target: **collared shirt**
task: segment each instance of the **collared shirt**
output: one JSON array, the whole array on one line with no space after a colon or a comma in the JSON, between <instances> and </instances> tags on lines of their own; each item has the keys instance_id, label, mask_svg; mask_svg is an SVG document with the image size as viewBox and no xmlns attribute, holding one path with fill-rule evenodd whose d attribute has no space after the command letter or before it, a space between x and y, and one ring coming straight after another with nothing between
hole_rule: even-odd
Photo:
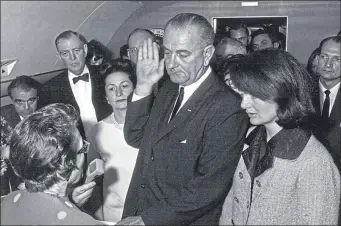
<instances>
[{"instance_id":1,"label":"collared shirt","mask_svg":"<svg viewBox=\"0 0 341 226\"><path fill-rule=\"evenodd\" d=\"M73 82L73 78L77 77L78 76L72 73L73 72L68 71L68 77L71 88L75 98L80 110L80 116L85 132L86 137L88 137L88 134L93 126L97 123L97 119L95 109L92 102L92 87L91 80L89 77L89 82L86 82L82 80L79 80L75 85ZM89 76L91 76L88 68L85 65L82 75L85 73L89 73Z\"/></svg>"},{"instance_id":2,"label":"collared shirt","mask_svg":"<svg viewBox=\"0 0 341 226\"><path fill-rule=\"evenodd\" d=\"M200 79L199 79L195 82L187 86L183 86L184 88L184 97L181 106L180 105L178 112L182 107L192 95L197 89L205 80L208 77L212 70L210 66L209 66L206 72L202 75ZM146 96L140 96L135 93L135 91L134 91L132 99L132 102L139 100L145 97ZM179 91L181 87L182 86L179 86Z\"/></svg>"},{"instance_id":3,"label":"collared shirt","mask_svg":"<svg viewBox=\"0 0 341 226\"><path fill-rule=\"evenodd\" d=\"M333 87L334 88L329 89L330 93L329 95L330 99L329 116L331 113L332 109L335 102L336 96L340 87L340 81L338 84ZM319 83L319 87L320 105L321 113L322 113L324 101L326 96L324 92L327 90L322 84L320 80Z\"/></svg>"}]
</instances>

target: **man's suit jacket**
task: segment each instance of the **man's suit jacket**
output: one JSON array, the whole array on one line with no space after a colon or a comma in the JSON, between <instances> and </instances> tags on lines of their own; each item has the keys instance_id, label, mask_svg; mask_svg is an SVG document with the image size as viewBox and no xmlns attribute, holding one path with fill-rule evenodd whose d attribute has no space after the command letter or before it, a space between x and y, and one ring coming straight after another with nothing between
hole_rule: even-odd
<instances>
[{"instance_id":1,"label":"man's suit jacket","mask_svg":"<svg viewBox=\"0 0 341 226\"><path fill-rule=\"evenodd\" d=\"M39 101L40 107L45 106L52 103L61 103L70 104L74 106L79 113L79 107L74 96L69 82L67 69L60 74L48 81L44 84L41 92ZM113 110L107 102L105 98L104 82L100 74L92 67L88 66L91 81L92 85L92 101L97 117L97 121L101 120L108 116ZM85 138L85 134L83 126L81 122L79 122L79 127L78 127L83 138Z\"/></svg>"},{"instance_id":2,"label":"man's suit jacket","mask_svg":"<svg viewBox=\"0 0 341 226\"><path fill-rule=\"evenodd\" d=\"M8 105L1 107L1 116L5 118L5 119L14 130L14 128L21 120L20 117L15 110L14 106L11 104L12 105Z\"/></svg>"},{"instance_id":3,"label":"man's suit jacket","mask_svg":"<svg viewBox=\"0 0 341 226\"><path fill-rule=\"evenodd\" d=\"M124 132L127 143L140 149L125 203L123 218L130 216L141 216L146 225L157 225L168 224L172 225L187 224L205 224L212 225L217 224L221 213L222 204L229 190L236 167L242 150L244 138L248 123L248 119L245 113L240 107L240 97L230 89L212 73L198 88L170 122L168 123L178 92L178 84L167 81L157 94L154 102L152 95L133 102L128 101L128 108L125 123Z\"/></svg>"},{"instance_id":4,"label":"man's suit jacket","mask_svg":"<svg viewBox=\"0 0 341 226\"><path fill-rule=\"evenodd\" d=\"M334 104L329 117L328 122L323 122L320 118L315 127L315 134L318 139L323 143L330 152L334 159L336 164L341 172L341 113L341 88L339 88ZM320 104L319 91L318 84L314 93L314 103L318 113L321 113Z\"/></svg>"}]
</instances>

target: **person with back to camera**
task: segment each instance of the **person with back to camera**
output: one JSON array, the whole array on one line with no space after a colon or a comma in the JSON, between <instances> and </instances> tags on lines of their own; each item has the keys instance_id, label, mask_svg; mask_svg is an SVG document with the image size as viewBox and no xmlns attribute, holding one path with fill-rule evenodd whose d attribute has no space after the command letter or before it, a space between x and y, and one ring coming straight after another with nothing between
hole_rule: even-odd
<instances>
[{"instance_id":1,"label":"person with back to camera","mask_svg":"<svg viewBox=\"0 0 341 226\"><path fill-rule=\"evenodd\" d=\"M105 70L104 76L105 86L104 90L106 99L113 109L113 113L95 125L91 131L89 140L91 144L87 160L89 164L93 159L98 158L104 160L103 198L103 220L111 222L117 222L121 220L125 199L136 161L138 150L127 144L124 137L123 130L127 108L127 100L128 96L133 90L136 84L136 80L134 70L130 60L118 58L112 61Z\"/></svg>"},{"instance_id":2,"label":"person with back to camera","mask_svg":"<svg viewBox=\"0 0 341 226\"><path fill-rule=\"evenodd\" d=\"M242 97L241 107L246 111L253 126L249 129L242 154L235 172L232 187L225 200L219 224L221 225L336 225L337 221L340 198L340 174L331 156L324 146L312 134L311 122L316 116L316 111L313 105L311 95L311 78L301 64L289 53L281 50L271 49L257 51L248 56L240 57L229 69L230 77L234 88Z\"/></svg>"},{"instance_id":3,"label":"person with back to camera","mask_svg":"<svg viewBox=\"0 0 341 226\"><path fill-rule=\"evenodd\" d=\"M77 112L73 106L58 103L49 105L33 113L17 125L13 131L10 142L10 155L9 159L15 173L24 180L26 189L12 192L6 196L1 205L1 223L5 225L15 224L16 225L68 225L72 224L83 225L91 225L102 224L90 216L82 212L73 204L68 199L66 190L69 185L80 180L82 172L81 168L84 163L84 159L82 153L86 152L88 148L88 143L83 140L77 128L77 124L79 117Z\"/></svg>"}]
</instances>

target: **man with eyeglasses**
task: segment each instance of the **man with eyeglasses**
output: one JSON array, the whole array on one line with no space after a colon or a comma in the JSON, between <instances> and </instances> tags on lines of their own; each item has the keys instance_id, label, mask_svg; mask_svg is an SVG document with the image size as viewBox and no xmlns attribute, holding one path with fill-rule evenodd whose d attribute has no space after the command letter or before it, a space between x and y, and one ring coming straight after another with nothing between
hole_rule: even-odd
<instances>
[{"instance_id":1,"label":"man with eyeglasses","mask_svg":"<svg viewBox=\"0 0 341 226\"><path fill-rule=\"evenodd\" d=\"M16 78L12 80L7 89L9 97L11 98L13 105L7 105L1 108L1 116L4 117L11 127L13 128L23 119L27 117L31 114L37 110L37 106L41 84L36 80L28 76L23 75Z\"/></svg>"},{"instance_id":2,"label":"man with eyeglasses","mask_svg":"<svg viewBox=\"0 0 341 226\"><path fill-rule=\"evenodd\" d=\"M123 216L118 225L187 225L191 224L206 225L217 225L219 218L224 197L229 190L242 148L248 121L247 116L240 106L241 101L240 97L225 85L212 71L209 62L214 52L214 34L212 26L203 16L190 13L183 13L177 15L166 23L163 41L164 58L159 62L159 51L156 43L149 39L139 47L137 65L137 86L129 98L124 129L125 137L128 144L139 149L135 167L125 202ZM153 95L152 88L164 74L165 67L171 81L166 81L157 94Z\"/></svg>"},{"instance_id":3,"label":"man with eyeglasses","mask_svg":"<svg viewBox=\"0 0 341 226\"><path fill-rule=\"evenodd\" d=\"M143 44L143 42L149 38L151 38L154 43L156 40L154 33L147 29L136 28L129 34L127 42L128 46L127 54L129 59L136 65L137 61L138 52L138 48Z\"/></svg>"},{"instance_id":4,"label":"man with eyeglasses","mask_svg":"<svg viewBox=\"0 0 341 226\"><path fill-rule=\"evenodd\" d=\"M157 38L155 34L151 31L147 29L136 28L129 34L127 42L128 46L127 54L129 59L133 62L134 67L136 68L136 67L138 52L139 47L143 44L143 42L148 40L149 38L153 40L151 41L157 43ZM155 92L156 94L158 90L164 83L164 82L168 80L169 78L166 71L164 71L164 75L153 87L154 94ZM158 43L157 46L159 48L159 57L162 58L162 54L160 54L162 50L160 45Z\"/></svg>"}]
</instances>

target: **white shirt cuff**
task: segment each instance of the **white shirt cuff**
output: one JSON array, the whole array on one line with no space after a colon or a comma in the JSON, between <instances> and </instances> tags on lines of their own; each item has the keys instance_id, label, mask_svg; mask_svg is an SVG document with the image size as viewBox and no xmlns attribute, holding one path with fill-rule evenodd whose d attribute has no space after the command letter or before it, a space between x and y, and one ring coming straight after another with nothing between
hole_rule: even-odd
<instances>
[{"instance_id":1,"label":"white shirt cuff","mask_svg":"<svg viewBox=\"0 0 341 226\"><path fill-rule=\"evenodd\" d=\"M136 94L134 89L132 98L131 102L137 101L145 97L147 96L141 96Z\"/></svg>"}]
</instances>

